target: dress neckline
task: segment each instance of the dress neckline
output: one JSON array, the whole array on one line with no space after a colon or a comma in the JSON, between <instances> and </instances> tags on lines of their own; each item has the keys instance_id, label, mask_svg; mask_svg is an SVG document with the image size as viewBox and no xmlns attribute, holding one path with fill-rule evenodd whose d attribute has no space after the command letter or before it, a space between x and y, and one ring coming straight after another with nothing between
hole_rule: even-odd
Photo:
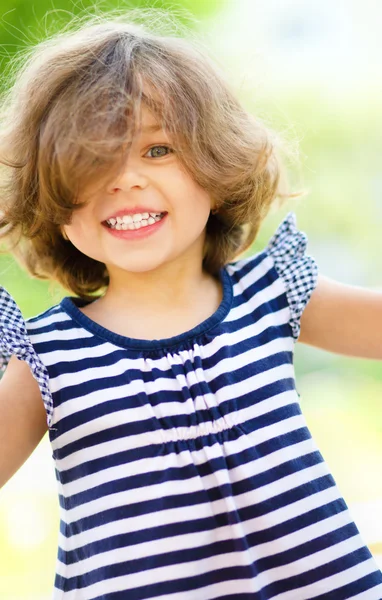
<instances>
[{"instance_id":1,"label":"dress neckline","mask_svg":"<svg viewBox=\"0 0 382 600\"><path fill-rule=\"evenodd\" d=\"M168 338L148 340L144 339L132 338L118 334L102 326L83 313L80 309L90 303L77 297L66 297L61 301L60 306L71 318L74 321L84 329L103 339L116 345L125 348L144 350L150 350L163 349L181 345L185 342L192 340L201 335L206 333L214 327L223 321L231 309L233 296L233 288L231 278L225 267L222 267L219 272L219 278L222 285L223 296L220 304L216 311L209 317L193 328L180 334Z\"/></svg>"}]
</instances>

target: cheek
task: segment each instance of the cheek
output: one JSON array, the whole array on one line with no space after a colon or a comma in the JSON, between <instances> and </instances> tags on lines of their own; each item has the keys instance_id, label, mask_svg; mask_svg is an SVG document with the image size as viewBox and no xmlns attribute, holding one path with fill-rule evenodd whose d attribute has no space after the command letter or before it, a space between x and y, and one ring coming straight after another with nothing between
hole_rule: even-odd
<instances>
[{"instance_id":1,"label":"cheek","mask_svg":"<svg viewBox=\"0 0 382 600\"><path fill-rule=\"evenodd\" d=\"M198 224L198 227L206 226L209 217L211 212L212 204L211 200L208 194L203 190L199 190L197 194L194 195L193 200L190 204L189 211L189 216L191 220L195 220Z\"/></svg>"},{"instance_id":2,"label":"cheek","mask_svg":"<svg viewBox=\"0 0 382 600\"><path fill-rule=\"evenodd\" d=\"M65 225L64 230L67 236L72 243L77 246L77 243L81 241L81 239L86 238L87 234L86 229L82 223L82 222L75 218L74 217L70 225Z\"/></svg>"},{"instance_id":3,"label":"cheek","mask_svg":"<svg viewBox=\"0 0 382 600\"><path fill-rule=\"evenodd\" d=\"M202 188L192 180L189 179L189 177L185 177L183 183L184 187L184 191L181 198L181 205L183 205L183 209L184 214L191 215L198 221L203 220L207 221L213 202L208 192Z\"/></svg>"},{"instance_id":4,"label":"cheek","mask_svg":"<svg viewBox=\"0 0 382 600\"><path fill-rule=\"evenodd\" d=\"M71 216L71 220L69 224L65 226L65 230L69 238L70 237L95 237L97 228L101 226L101 224L97 222L93 211L90 211L88 207L85 207L81 209L73 212Z\"/></svg>"},{"instance_id":5,"label":"cheek","mask_svg":"<svg viewBox=\"0 0 382 600\"><path fill-rule=\"evenodd\" d=\"M207 223L210 213L210 204L203 198L194 198L194 201L183 213L181 226L176 228L178 242L184 246L190 245L199 240L200 244L205 239Z\"/></svg>"},{"instance_id":6,"label":"cheek","mask_svg":"<svg viewBox=\"0 0 382 600\"><path fill-rule=\"evenodd\" d=\"M86 219L79 218L79 215L72 219L71 224L63 227L66 236L73 245L82 253L97 260L100 260L100 249L101 247L99 242L97 233L94 228L88 226Z\"/></svg>"}]
</instances>

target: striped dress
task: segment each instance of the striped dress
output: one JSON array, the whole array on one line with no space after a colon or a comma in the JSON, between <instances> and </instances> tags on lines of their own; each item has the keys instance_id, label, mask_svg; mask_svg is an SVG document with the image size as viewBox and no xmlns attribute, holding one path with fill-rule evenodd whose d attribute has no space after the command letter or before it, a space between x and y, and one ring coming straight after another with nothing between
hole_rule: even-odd
<instances>
[{"instance_id":1,"label":"striped dress","mask_svg":"<svg viewBox=\"0 0 382 600\"><path fill-rule=\"evenodd\" d=\"M303 418L295 385L293 351L299 332L300 317L317 282L317 266L306 253L307 237L296 229L294 213L289 213L263 252L227 265L220 271L224 297L216 312L192 330L167 339L149 341L128 338L109 331L89 319L79 309L83 304L78 299L66 298L58 305L25 323L11 297L2 289L0 329L4 363L11 353L28 362L39 384L46 409L58 485L61 524L53 600L250 600L342 600L349 599L380 600L382 596L382 575L361 536Z\"/></svg>"}]
</instances>

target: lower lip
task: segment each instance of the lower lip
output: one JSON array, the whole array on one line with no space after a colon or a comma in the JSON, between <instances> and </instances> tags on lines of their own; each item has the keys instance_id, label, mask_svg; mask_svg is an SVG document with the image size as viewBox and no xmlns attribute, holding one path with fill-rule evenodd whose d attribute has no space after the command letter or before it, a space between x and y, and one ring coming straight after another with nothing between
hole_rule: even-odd
<instances>
[{"instance_id":1,"label":"lower lip","mask_svg":"<svg viewBox=\"0 0 382 600\"><path fill-rule=\"evenodd\" d=\"M121 239L132 240L137 240L145 238L153 234L159 230L167 217L167 212L161 219L153 224L142 227L138 229L130 230L119 230L110 228L105 225L104 226L110 234L117 238Z\"/></svg>"}]
</instances>

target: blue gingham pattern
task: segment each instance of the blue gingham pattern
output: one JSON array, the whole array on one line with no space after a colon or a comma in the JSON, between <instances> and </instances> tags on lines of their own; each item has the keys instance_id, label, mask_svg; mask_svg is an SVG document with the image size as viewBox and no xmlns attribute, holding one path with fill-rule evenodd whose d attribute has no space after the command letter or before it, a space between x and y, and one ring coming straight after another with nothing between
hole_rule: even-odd
<instances>
[{"instance_id":1,"label":"blue gingham pattern","mask_svg":"<svg viewBox=\"0 0 382 600\"><path fill-rule=\"evenodd\" d=\"M53 411L53 402L49 384L49 378L47 369L34 349L32 344L27 334L25 322L19 309L10 295L4 288L0 286L0 371L4 371L8 363L11 356L14 355L19 359L25 361L29 366L40 387L42 397L47 414L47 423L49 427L51 426Z\"/></svg>"},{"instance_id":2,"label":"blue gingham pattern","mask_svg":"<svg viewBox=\"0 0 382 600\"><path fill-rule=\"evenodd\" d=\"M306 254L308 240L306 234L298 230L296 224L296 215L291 211L281 224L267 246L266 251L273 259L275 268L286 287L286 292L291 314L290 325L296 342L300 333L300 322L301 316L317 284L318 270L317 265L312 257Z\"/></svg>"}]
</instances>

